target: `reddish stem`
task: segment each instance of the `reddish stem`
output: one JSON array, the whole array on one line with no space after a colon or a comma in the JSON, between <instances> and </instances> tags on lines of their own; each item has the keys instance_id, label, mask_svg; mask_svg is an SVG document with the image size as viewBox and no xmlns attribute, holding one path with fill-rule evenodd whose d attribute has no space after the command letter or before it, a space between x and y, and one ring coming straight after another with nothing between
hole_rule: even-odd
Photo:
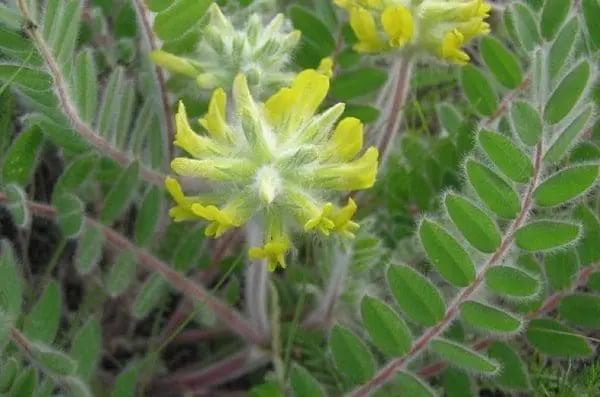
<instances>
[{"instance_id":1,"label":"reddish stem","mask_svg":"<svg viewBox=\"0 0 600 397\"><path fill-rule=\"evenodd\" d=\"M516 219L512 222L505 234L499 247L495 252L481 268L473 281L461 291L447 309L443 318L438 324L428 330L414 342L410 350L405 356L392 360L385 366L369 381L352 392L350 396L357 397L367 396L372 392L388 382L394 375L398 371L427 348L432 340L440 335L452 322L458 314L460 304L469 299L484 280L485 272L499 262L505 255L512 243L515 231L523 224L533 204L533 193L540 179L542 160L542 148L541 143L536 146L534 154L534 170L532 178L522 198L522 208Z\"/></svg>"}]
</instances>

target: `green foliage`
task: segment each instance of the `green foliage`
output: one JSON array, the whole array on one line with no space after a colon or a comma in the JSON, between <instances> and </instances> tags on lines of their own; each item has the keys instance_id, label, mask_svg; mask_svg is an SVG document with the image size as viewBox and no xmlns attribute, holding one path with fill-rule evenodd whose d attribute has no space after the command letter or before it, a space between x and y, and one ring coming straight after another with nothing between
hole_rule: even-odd
<instances>
[{"instance_id":1,"label":"green foliage","mask_svg":"<svg viewBox=\"0 0 600 397\"><path fill-rule=\"evenodd\" d=\"M492 12L491 33L467 50L472 61L459 70L415 57L405 76L394 53L375 58L352 49L357 40L345 14L327 0L298 4L260 0L218 2L227 20L204 17L213 2L184 0L81 1L19 0L0 7L0 229L5 234L0 253L0 394L29 397L58 395L127 397L137 394L161 394L161 389L200 388L217 395L225 382L255 396L294 396L374 395L470 397L491 388L532 394L547 378L538 367L550 356L552 371L566 371L565 361L591 357L600 311L600 201L597 189L600 155L597 76L599 48L598 1L516 1ZM257 59L245 65L242 50L215 67L285 82L303 68L316 68L325 56L334 60L329 93L322 106L348 100L342 117L357 117L365 123L365 144L379 145L381 165L373 192L352 196L358 204L356 239L349 241L293 238L298 251L286 258L286 271L253 280L243 271L258 267L239 260L252 236L232 231L215 243L205 241L206 223L167 223L167 212L173 204L163 185L169 163L176 154L174 110L181 99L186 105L193 129L209 107L210 91L192 79L174 75L150 62L150 51L161 49L190 60L198 74L212 74L200 60L214 57L200 42L225 43L216 33L221 23L251 33L250 16L257 13L259 26L284 11L282 31L300 30L300 43L284 50L269 40L262 48L285 57L279 76L256 69ZM201 183L180 178L183 190L211 207L215 195ZM279 300L260 299L266 279L275 283ZM261 85L260 99L270 97L279 85ZM102 383L100 371L115 380L110 387ZM230 101L236 94L229 85L223 87ZM588 392L572 380L578 396ZM179 367L199 367L191 376ZM401 111L404 117L395 130L393 122ZM525 339L533 349L522 348Z\"/></svg>"}]
</instances>

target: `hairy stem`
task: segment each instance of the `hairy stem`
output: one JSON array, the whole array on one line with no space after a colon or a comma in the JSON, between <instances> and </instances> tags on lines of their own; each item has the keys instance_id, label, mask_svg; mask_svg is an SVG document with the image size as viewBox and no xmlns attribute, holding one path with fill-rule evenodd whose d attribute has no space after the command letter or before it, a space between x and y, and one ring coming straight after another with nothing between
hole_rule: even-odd
<instances>
[{"instance_id":1,"label":"hairy stem","mask_svg":"<svg viewBox=\"0 0 600 397\"><path fill-rule=\"evenodd\" d=\"M330 323L333 316L334 309L343 288L344 282L347 275L351 260L351 252L344 252L340 250L336 250L334 256L333 263L334 261L333 269L325 289L324 295L319 305L304 321L302 325L305 328L319 328L326 327Z\"/></svg>"},{"instance_id":2,"label":"hairy stem","mask_svg":"<svg viewBox=\"0 0 600 397\"><path fill-rule=\"evenodd\" d=\"M95 148L123 166L129 165L134 159L130 158L127 154L114 147L105 140L86 123L82 120L76 107L69 93L67 81L63 75L57 61L54 56L50 47L38 29L37 29L28 7L23 0L19 0L18 4L24 19L27 21L26 28L27 33L32 39L37 47L54 82L55 91L62 111L71 123L71 127L83 138ZM143 179L154 185L160 186L164 185L165 175L161 173L146 167L140 167L140 174Z\"/></svg>"},{"instance_id":3,"label":"hairy stem","mask_svg":"<svg viewBox=\"0 0 600 397\"><path fill-rule=\"evenodd\" d=\"M253 261L246 269L244 291L245 289L245 301L249 318L254 328L258 330L264 342L268 342L270 337L270 325L268 313L268 303L267 299L268 291L268 272L266 260ZM263 233L260 227L254 222L249 222L246 227L247 241L248 247L259 247L263 245Z\"/></svg>"},{"instance_id":4,"label":"hairy stem","mask_svg":"<svg viewBox=\"0 0 600 397\"><path fill-rule=\"evenodd\" d=\"M387 157L391 143L397 134L402 120L403 110L410 86L410 81L413 62L412 57L407 56L398 60L393 67L397 69L397 80L392 100L390 114L384 115L390 117L385 121L385 125L378 139L377 144L380 156L380 163L383 165Z\"/></svg>"},{"instance_id":5,"label":"hairy stem","mask_svg":"<svg viewBox=\"0 0 600 397\"><path fill-rule=\"evenodd\" d=\"M159 105L162 110L162 119L164 127L162 137L162 144L164 160L167 167L172 156L173 150L173 142L175 134L171 107L169 101L166 85L166 80L163 71L159 66L153 67L156 78L156 83L160 98ZM152 29L151 23L149 18L148 11L142 0L132 0L132 4L140 21L141 31L149 53L158 48L158 41Z\"/></svg>"},{"instance_id":6,"label":"hairy stem","mask_svg":"<svg viewBox=\"0 0 600 397\"><path fill-rule=\"evenodd\" d=\"M458 314L460 304L469 299L483 282L486 271L500 262L512 245L515 231L523 225L533 205L533 193L539 182L542 166L542 143L536 146L533 156L534 170L533 175L521 198L522 208L518 215L505 232L500 245L496 251L478 271L476 277L468 286L461 290L455 298L449 305L442 320L436 325L430 328L414 342L408 353L404 356L391 361L381 369L377 373L371 380L350 393L352 397L358 397L367 396L390 380L398 370L402 369L412 360L422 353L433 339L437 337L451 324Z\"/></svg>"},{"instance_id":7,"label":"hairy stem","mask_svg":"<svg viewBox=\"0 0 600 397\"><path fill-rule=\"evenodd\" d=\"M147 269L159 274L177 290L188 296L205 304L211 309L230 330L253 343L258 343L261 339L259 334L237 310L222 302L213 296L201 286L191 281L181 274L171 268L165 263L155 257L143 249L138 247L128 239L115 231L109 227L105 226L90 218L85 217L85 222L99 228L103 233L108 241L120 249L128 250L135 254L141 265ZM56 215L56 210L52 207L41 203L27 202L26 205L33 212L42 216L52 217ZM0 202L7 202L7 197L0 193Z\"/></svg>"},{"instance_id":8,"label":"hairy stem","mask_svg":"<svg viewBox=\"0 0 600 397\"><path fill-rule=\"evenodd\" d=\"M252 347L250 347L208 367L197 370L187 371L166 376L156 381L152 386L151 395L162 396L169 392L180 392L184 390L194 390L205 389L223 384L230 380L232 380L249 373L265 365L269 360L268 356L264 354Z\"/></svg>"},{"instance_id":9,"label":"hairy stem","mask_svg":"<svg viewBox=\"0 0 600 397\"><path fill-rule=\"evenodd\" d=\"M594 264L580 270L568 292L557 292L551 295L542 303L538 309L527 314L524 318L526 320L530 320L554 310L559 303L561 299L567 296L570 292L574 292L579 287L585 284L590 274L600 269L600 264ZM421 368L417 373L422 377L430 377L436 375L447 366L446 361L438 361L436 362ZM486 337L477 341L471 345L471 349L478 351L487 349L492 343L494 339Z\"/></svg>"}]
</instances>

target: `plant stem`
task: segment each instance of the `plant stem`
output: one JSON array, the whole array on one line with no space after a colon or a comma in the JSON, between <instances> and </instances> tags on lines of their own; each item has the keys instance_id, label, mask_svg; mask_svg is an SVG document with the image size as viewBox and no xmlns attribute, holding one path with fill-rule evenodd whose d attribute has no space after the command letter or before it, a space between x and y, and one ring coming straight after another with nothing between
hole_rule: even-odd
<instances>
[{"instance_id":1,"label":"plant stem","mask_svg":"<svg viewBox=\"0 0 600 397\"><path fill-rule=\"evenodd\" d=\"M172 157L173 149L173 142L175 134L173 122L173 117L167 91L165 77L163 71L159 66L154 66L154 72L156 77L157 89L160 95L160 102L159 104L162 109L163 128L162 141L163 154L166 166L168 167L169 162ZM154 33L149 18L148 11L142 0L132 0L132 3L140 22L141 30L148 48L148 52L152 52L158 48L158 41Z\"/></svg>"},{"instance_id":2,"label":"plant stem","mask_svg":"<svg viewBox=\"0 0 600 397\"><path fill-rule=\"evenodd\" d=\"M147 269L159 274L177 290L194 299L204 303L235 333L253 343L259 343L263 340L260 335L238 311L214 297L202 287L171 268L165 263L161 261L109 227L105 226L90 218L86 217L85 222L99 228L110 242L119 248L133 252L141 264ZM44 204L27 201L26 205L32 212L43 216L52 217L56 216L56 210L52 207ZM7 197L0 193L0 202L7 201Z\"/></svg>"},{"instance_id":3,"label":"plant stem","mask_svg":"<svg viewBox=\"0 0 600 397\"><path fill-rule=\"evenodd\" d=\"M269 359L267 355L259 351L255 347L250 347L208 367L197 370L193 370L170 375L158 380L152 386L152 395L160 396L164 396L166 392L171 392L185 390L193 390L206 389L223 384L230 380L238 378L259 368L267 363Z\"/></svg>"},{"instance_id":4,"label":"plant stem","mask_svg":"<svg viewBox=\"0 0 600 397\"><path fill-rule=\"evenodd\" d=\"M540 306L537 310L529 313L525 316L525 320L530 320L553 310L560 301L563 298L569 294L569 292L556 292L548 297ZM574 292L579 286L584 285L589 275L595 271L600 270L600 264L597 264L588 266L580 270L569 291ZM422 377L430 377L436 375L447 366L445 361L438 361L420 369L417 373ZM493 338L486 337L475 342L470 348L476 351L486 350L493 342Z\"/></svg>"},{"instance_id":5,"label":"plant stem","mask_svg":"<svg viewBox=\"0 0 600 397\"><path fill-rule=\"evenodd\" d=\"M74 103L70 96L67 82L61 71L58 63L54 56L50 47L40 32L36 27L28 7L23 0L18 0L18 4L25 21L30 23L25 25L27 32L36 45L45 63L48 70L54 81L55 91L62 111L70 122L73 129L92 146L109 157L122 166L127 166L134 160L125 153L114 147L101 137L101 136L82 120ZM140 167L140 174L142 178L152 184L163 187L166 175L146 167Z\"/></svg>"},{"instance_id":6,"label":"plant stem","mask_svg":"<svg viewBox=\"0 0 600 397\"><path fill-rule=\"evenodd\" d=\"M268 312L268 303L267 299L268 291L268 272L266 260L252 261L246 269L244 290L246 307L249 319L255 329L260 333L263 343L268 343L270 336L270 326ZM247 241L248 247L261 247L263 244L263 233L259 225L254 222L249 222L246 227Z\"/></svg>"},{"instance_id":7,"label":"plant stem","mask_svg":"<svg viewBox=\"0 0 600 397\"><path fill-rule=\"evenodd\" d=\"M376 143L379 150L380 162L382 166L384 165L389 149L391 143L397 134L402 120L403 110L410 86L410 82L413 60L411 56L405 56L397 61L393 67L397 69L397 80L392 101L390 114L384 116L390 117L386 121L384 128Z\"/></svg>"},{"instance_id":8,"label":"plant stem","mask_svg":"<svg viewBox=\"0 0 600 397\"><path fill-rule=\"evenodd\" d=\"M538 143L534 151L534 170L533 175L521 199L522 207L520 212L516 218L510 225L504 235L500 245L495 252L479 270L475 278L468 286L461 290L459 294L449 305L442 320L436 325L430 328L419 338L413 344L410 350L405 356L392 360L385 366L369 381L352 392L351 397L360 397L367 396L387 382L394 376L396 372L403 368L412 360L422 353L433 339L437 337L451 324L458 314L460 304L469 299L482 283L487 269L499 263L511 247L516 230L523 225L533 205L533 193L539 182L542 166L542 144Z\"/></svg>"},{"instance_id":9,"label":"plant stem","mask_svg":"<svg viewBox=\"0 0 600 397\"><path fill-rule=\"evenodd\" d=\"M351 251L345 252L340 250L336 250L333 258L334 266L326 287L324 295L318 308L309 315L301 325L305 328L320 328L325 327L330 323L333 316L334 309L343 288L344 282L347 275L351 260Z\"/></svg>"}]
</instances>

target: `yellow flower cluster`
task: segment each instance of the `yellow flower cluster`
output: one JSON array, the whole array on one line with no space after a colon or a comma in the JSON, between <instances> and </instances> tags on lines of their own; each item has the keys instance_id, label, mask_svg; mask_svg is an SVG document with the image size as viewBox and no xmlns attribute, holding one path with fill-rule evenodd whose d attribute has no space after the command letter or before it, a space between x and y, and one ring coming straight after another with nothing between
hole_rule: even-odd
<instances>
[{"instance_id":1,"label":"yellow flower cluster","mask_svg":"<svg viewBox=\"0 0 600 397\"><path fill-rule=\"evenodd\" d=\"M468 54L461 49L464 44L476 37L490 33L490 25L485 21L492 7L483 0L335 0L336 4L349 12L350 24L358 40L354 47L357 52L377 53L400 49L414 52L423 51L443 60L459 64L466 64L469 60Z\"/></svg>"},{"instance_id":2,"label":"yellow flower cluster","mask_svg":"<svg viewBox=\"0 0 600 397\"><path fill-rule=\"evenodd\" d=\"M177 111L175 144L191 156L175 158L170 165L178 175L196 177L215 183L218 194L203 196L187 196L175 178L167 178L166 186L176 204L169 212L175 221L204 220L210 222L205 233L216 238L230 229L240 227L250 220L260 222L266 231L263 246L249 249L250 259L266 259L270 270L286 266L285 257L292 245L290 235L296 230L307 232L317 231L326 236L336 233L347 238L354 237L353 231L360 226L351 220L357 209L356 203L350 198L346 206L339 208L329 201L338 192L371 188L374 184L378 166L378 150L372 146L360 155L363 144L363 125L358 119L349 116L339 121L345 106L340 103L316 114L328 91L331 72L331 59L325 59L318 70L308 69L298 74L290 86L281 89L263 103L257 102L250 92L246 77L239 73L233 84L233 106L227 107L228 97L223 89L214 90L206 115L198 122L208 134L200 135L192 130L182 102Z\"/></svg>"}]
</instances>

